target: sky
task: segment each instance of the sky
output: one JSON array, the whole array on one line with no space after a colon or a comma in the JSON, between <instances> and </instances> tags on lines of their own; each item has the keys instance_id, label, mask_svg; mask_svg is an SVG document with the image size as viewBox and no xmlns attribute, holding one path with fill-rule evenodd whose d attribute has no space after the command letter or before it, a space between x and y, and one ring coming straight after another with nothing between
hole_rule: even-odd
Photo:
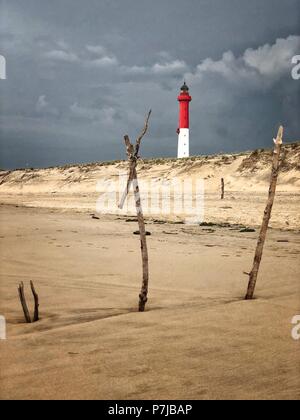
<instances>
[{"instance_id":1,"label":"sky","mask_svg":"<svg viewBox=\"0 0 300 420\"><path fill-rule=\"evenodd\" d=\"M143 142L141 155L145 158L156 157L175 157L177 153L178 94L184 78L189 86L192 98L190 120L190 146L192 155L233 152L270 147L279 125L284 124L286 141L300 140L300 82L291 77L292 57L300 54L300 0L294 0L116 0L0 0L0 53L6 60L6 80L0 80L0 168L46 167L65 164L125 159L123 136L128 133L133 141L143 127L145 117L149 109L153 110L149 131Z\"/></svg>"}]
</instances>

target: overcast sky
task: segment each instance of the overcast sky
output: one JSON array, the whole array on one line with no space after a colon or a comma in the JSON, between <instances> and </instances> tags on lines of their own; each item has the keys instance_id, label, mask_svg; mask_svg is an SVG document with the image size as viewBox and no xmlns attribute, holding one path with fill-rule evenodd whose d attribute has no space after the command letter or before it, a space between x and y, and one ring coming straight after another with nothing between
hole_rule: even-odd
<instances>
[{"instance_id":1,"label":"overcast sky","mask_svg":"<svg viewBox=\"0 0 300 420\"><path fill-rule=\"evenodd\" d=\"M143 126L145 115L150 107L153 111L149 134L144 140L142 152L143 157L176 156L178 115L177 93L185 77L193 99L191 106L191 151L192 155L231 151L239 151L271 146L280 122L286 126L286 141L300 140L299 98L300 82L291 78L292 57L300 53L300 0L57 0L0 0L0 52L7 60L7 80L0 80L0 168L39 167L70 163L120 159L125 157L123 135L128 133L133 139Z\"/></svg>"}]
</instances>

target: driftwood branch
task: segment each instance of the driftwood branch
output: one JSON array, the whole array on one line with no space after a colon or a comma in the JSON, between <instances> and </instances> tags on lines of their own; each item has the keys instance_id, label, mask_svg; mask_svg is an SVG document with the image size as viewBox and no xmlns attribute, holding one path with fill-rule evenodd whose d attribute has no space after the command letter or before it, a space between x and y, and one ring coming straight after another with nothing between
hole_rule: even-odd
<instances>
[{"instance_id":1,"label":"driftwood branch","mask_svg":"<svg viewBox=\"0 0 300 420\"><path fill-rule=\"evenodd\" d=\"M148 130L150 117L152 112L152 110L150 110L146 118L145 122L144 127L141 133L137 138L135 147L132 145L128 135L124 135L124 141L126 146L128 159L131 162L140 158L139 153L141 142ZM119 204L119 209L123 209L126 199L128 195L134 178L136 178L134 176L133 169L134 171L133 165L130 165L128 179L126 187Z\"/></svg>"},{"instance_id":2,"label":"driftwood branch","mask_svg":"<svg viewBox=\"0 0 300 420\"><path fill-rule=\"evenodd\" d=\"M265 210L262 224L259 236L256 250L254 260L253 267L249 275L249 281L247 293L245 299L249 300L253 299L256 284L259 270L262 258L263 251L267 233L270 219L271 217L276 191L277 182L280 168L280 157L283 140L283 129L282 125L279 129L277 137L274 141L275 145L273 157L272 167L272 171L270 183L269 194L267 204Z\"/></svg>"},{"instance_id":3,"label":"driftwood branch","mask_svg":"<svg viewBox=\"0 0 300 420\"><path fill-rule=\"evenodd\" d=\"M24 284L25 283L21 282L18 289L21 305L23 310L26 323L31 323L31 319L27 304L24 289Z\"/></svg>"},{"instance_id":4,"label":"driftwood branch","mask_svg":"<svg viewBox=\"0 0 300 420\"><path fill-rule=\"evenodd\" d=\"M146 232L144 218L141 204L141 200L136 169L134 169L134 178L133 182L134 192L138 222L140 234L141 250L142 257L143 277L142 286L141 291L139 297L139 311L144 313L145 308L148 298L149 271L149 264L148 251L146 237Z\"/></svg>"},{"instance_id":5,"label":"driftwood branch","mask_svg":"<svg viewBox=\"0 0 300 420\"><path fill-rule=\"evenodd\" d=\"M130 164L129 176L128 174L128 179L125 191L124 192L120 201L119 208L119 209L123 209L125 202L130 190L132 183L133 178L133 174L131 165Z\"/></svg>"},{"instance_id":6,"label":"driftwood branch","mask_svg":"<svg viewBox=\"0 0 300 420\"><path fill-rule=\"evenodd\" d=\"M34 285L32 281L30 281L31 290L34 298L34 307L33 322L35 322L39 321L39 298L37 293L36 292Z\"/></svg>"},{"instance_id":7,"label":"driftwood branch","mask_svg":"<svg viewBox=\"0 0 300 420\"><path fill-rule=\"evenodd\" d=\"M137 139L136 141L135 156L137 158L139 158L139 155L138 157L141 141L147 132L148 130L150 117L151 117L152 110L150 110L146 118L145 124L143 129L141 133Z\"/></svg>"},{"instance_id":8,"label":"driftwood branch","mask_svg":"<svg viewBox=\"0 0 300 420\"><path fill-rule=\"evenodd\" d=\"M39 319L39 298L37 293L36 292L33 282L31 281L30 283L31 289L34 299L34 309L33 318L31 319L26 300L24 289L24 284L22 281L20 284L18 288L18 289L20 300L24 314L25 319L26 323L33 323L38 321Z\"/></svg>"},{"instance_id":9,"label":"driftwood branch","mask_svg":"<svg viewBox=\"0 0 300 420\"><path fill-rule=\"evenodd\" d=\"M225 196L225 183L224 178L221 178L221 200L223 200Z\"/></svg>"},{"instance_id":10,"label":"driftwood branch","mask_svg":"<svg viewBox=\"0 0 300 420\"><path fill-rule=\"evenodd\" d=\"M148 299L149 269L149 263L145 224L142 208L137 172L137 162L139 158L139 153L141 142L148 130L150 115L151 117L151 109L147 116L143 130L137 139L134 147L128 136L124 137L129 164L129 172L127 185L118 208L123 208L126 199L129 193L131 185L133 186L137 215L139 228L141 247L143 274L142 288L139 297L139 311L143 312Z\"/></svg>"}]
</instances>

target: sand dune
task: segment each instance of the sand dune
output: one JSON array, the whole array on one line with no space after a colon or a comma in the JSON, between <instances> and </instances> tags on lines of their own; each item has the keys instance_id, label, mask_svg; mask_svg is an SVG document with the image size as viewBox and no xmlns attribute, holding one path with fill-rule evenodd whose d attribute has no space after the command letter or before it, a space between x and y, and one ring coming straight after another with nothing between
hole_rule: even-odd
<instances>
[{"instance_id":1,"label":"sand dune","mask_svg":"<svg viewBox=\"0 0 300 420\"><path fill-rule=\"evenodd\" d=\"M220 178L225 177L228 191L254 191L265 190L269 180L272 150L255 150L257 151L238 154L232 154L194 157L187 159L160 159L141 161L139 165L140 178L145 179L150 178L152 179L197 176L207 181L208 189L212 191L218 191L220 186ZM99 163L42 169L24 169L12 171L0 171L0 193L17 193L28 194L51 193L95 193L95 183L111 181L111 177L118 176L120 171L126 173L127 162L110 162L108 163ZM300 168L300 142L285 145L283 153L281 175L278 185L278 190L285 192L299 192L300 182L299 174Z\"/></svg>"},{"instance_id":2,"label":"sand dune","mask_svg":"<svg viewBox=\"0 0 300 420\"><path fill-rule=\"evenodd\" d=\"M198 157L183 160L165 159L140 162L138 171L142 186L143 199L155 185L160 186L173 180L192 180L204 180L204 220L214 222L241 223L247 225L257 225L264 207L269 183L272 151L257 150L248 153ZM127 176L127 162L81 165L33 170L0 171L0 189L1 201L25 206L64 209L115 214L124 214L117 209L118 196L109 206L102 206L99 201L105 192L117 192L119 175ZM272 218L272 226L288 229L298 229L300 225L299 207L300 201L300 142L284 146L281 173L279 177L277 199ZM184 219L184 212L174 211L172 215L163 213L160 209L148 211L144 202L145 215L168 219ZM220 201L220 179L225 178L226 192L225 201Z\"/></svg>"}]
</instances>

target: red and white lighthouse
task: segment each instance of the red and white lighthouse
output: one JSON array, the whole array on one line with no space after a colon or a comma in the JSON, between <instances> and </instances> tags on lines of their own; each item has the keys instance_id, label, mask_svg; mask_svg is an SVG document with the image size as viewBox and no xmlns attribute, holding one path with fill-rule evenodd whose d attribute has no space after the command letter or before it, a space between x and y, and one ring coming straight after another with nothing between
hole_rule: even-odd
<instances>
[{"instance_id":1,"label":"red and white lighthouse","mask_svg":"<svg viewBox=\"0 0 300 420\"><path fill-rule=\"evenodd\" d=\"M179 106L180 107L179 112L179 127L177 131L178 133L178 158L184 158L189 157L189 103L193 100L189 93L189 89L185 82L181 89L180 95L178 96Z\"/></svg>"}]
</instances>

